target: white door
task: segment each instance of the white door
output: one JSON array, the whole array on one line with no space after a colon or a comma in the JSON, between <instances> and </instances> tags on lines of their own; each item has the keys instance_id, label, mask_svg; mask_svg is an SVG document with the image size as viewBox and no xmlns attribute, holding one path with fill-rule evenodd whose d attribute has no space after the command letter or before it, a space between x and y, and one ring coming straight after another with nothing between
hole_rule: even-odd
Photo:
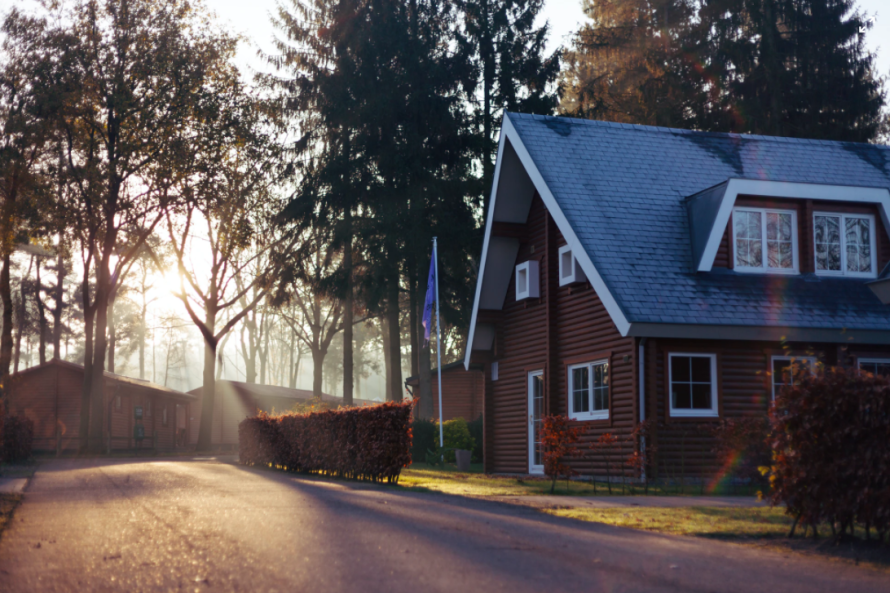
<instances>
[{"instance_id":1,"label":"white door","mask_svg":"<svg viewBox=\"0 0 890 593\"><path fill-rule=\"evenodd\" d=\"M533 371L528 374L528 431L529 453L529 474L543 474L544 469L541 442L541 435L543 420L544 399L543 378L543 371Z\"/></svg>"}]
</instances>

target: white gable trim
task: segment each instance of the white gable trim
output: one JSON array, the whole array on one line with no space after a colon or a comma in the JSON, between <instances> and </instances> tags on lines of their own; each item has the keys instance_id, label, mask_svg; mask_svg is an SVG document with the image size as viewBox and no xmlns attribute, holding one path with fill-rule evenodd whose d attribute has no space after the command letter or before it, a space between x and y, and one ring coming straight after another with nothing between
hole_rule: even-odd
<instances>
[{"instance_id":1,"label":"white gable trim","mask_svg":"<svg viewBox=\"0 0 890 593\"><path fill-rule=\"evenodd\" d=\"M509 116L505 114L501 129L497 160L486 225L482 257L480 265L465 357L464 366L468 371L472 354L482 286L489 247L491 230L495 210L503 153L507 139L518 156L522 165L581 267L622 336L627 336L630 326L629 322L584 249L524 145Z\"/></svg>"},{"instance_id":2,"label":"white gable trim","mask_svg":"<svg viewBox=\"0 0 890 593\"><path fill-rule=\"evenodd\" d=\"M778 198L787 198L860 203L871 203L879 205L885 229L890 229L890 191L886 188L879 188L768 181L745 179L730 179L701 258L697 271L702 272L711 272L724 231L727 225L738 195L748 195Z\"/></svg>"}]
</instances>

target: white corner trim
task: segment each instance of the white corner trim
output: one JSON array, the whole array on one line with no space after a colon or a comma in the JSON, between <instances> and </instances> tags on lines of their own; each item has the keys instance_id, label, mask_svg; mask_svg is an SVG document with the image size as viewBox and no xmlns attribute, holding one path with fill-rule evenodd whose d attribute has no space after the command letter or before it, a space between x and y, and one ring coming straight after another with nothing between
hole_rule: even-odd
<instances>
[{"instance_id":1,"label":"white corner trim","mask_svg":"<svg viewBox=\"0 0 890 593\"><path fill-rule=\"evenodd\" d=\"M525 170L554 220L581 267L622 336L626 337L630 326L629 322L615 299L600 276L588 254L581 244L579 240L548 187L509 118L505 115L501 132L502 141L507 138L516 152ZM486 244L489 230L487 227L486 232ZM502 156L499 149L499 161Z\"/></svg>"},{"instance_id":2,"label":"white corner trim","mask_svg":"<svg viewBox=\"0 0 890 593\"><path fill-rule=\"evenodd\" d=\"M490 198L489 210L487 214L482 253L477 277L476 288L465 354L464 367L467 372L469 369L472 355L476 324L482 288L482 282L487 261L495 204L506 137L502 130L500 136L496 164Z\"/></svg>"},{"instance_id":3,"label":"white corner trim","mask_svg":"<svg viewBox=\"0 0 890 593\"><path fill-rule=\"evenodd\" d=\"M870 203L879 205L882 218L885 228L890 229L890 190L883 188L769 181L733 178L729 180L722 202L712 228L697 271L702 272L711 271L724 232L738 195L748 195L778 198L809 199L814 200L862 203Z\"/></svg>"}]
</instances>

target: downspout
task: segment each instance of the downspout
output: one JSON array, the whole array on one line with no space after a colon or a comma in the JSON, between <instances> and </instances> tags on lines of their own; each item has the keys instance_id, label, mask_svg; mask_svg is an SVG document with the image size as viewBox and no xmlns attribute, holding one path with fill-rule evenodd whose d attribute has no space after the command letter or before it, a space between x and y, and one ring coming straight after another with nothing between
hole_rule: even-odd
<instances>
[{"instance_id":1,"label":"downspout","mask_svg":"<svg viewBox=\"0 0 890 593\"><path fill-rule=\"evenodd\" d=\"M647 339L644 337L640 339L638 349L638 370L639 400L639 423L646 421L645 402L645 346ZM645 454L646 446L645 435L640 438L640 452L643 457L644 461L641 473L641 478L644 482L646 479Z\"/></svg>"}]
</instances>

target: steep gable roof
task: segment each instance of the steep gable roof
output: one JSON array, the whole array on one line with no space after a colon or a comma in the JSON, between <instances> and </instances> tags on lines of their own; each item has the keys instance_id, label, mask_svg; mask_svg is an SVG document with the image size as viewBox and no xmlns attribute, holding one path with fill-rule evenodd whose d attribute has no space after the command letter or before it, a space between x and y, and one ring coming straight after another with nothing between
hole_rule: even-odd
<instances>
[{"instance_id":1,"label":"steep gable roof","mask_svg":"<svg viewBox=\"0 0 890 593\"><path fill-rule=\"evenodd\" d=\"M886 342L890 337L890 312L861 280L809 276L746 276L731 271L702 273L694 255L687 203L688 198L735 180L876 188L884 192L890 188L890 148L884 146L746 135L708 133L565 118L510 113L505 115L489 220L498 220L499 202L527 199L499 190L501 168L509 166L509 154L515 152L534 188L541 196L570 245L584 250L578 259L623 335L676 335L676 326L728 326L754 329L751 335L775 340L788 328L828 329L833 337L841 328L862 330L855 339ZM491 240L488 225L471 331L473 335L486 272L484 264ZM762 333L765 328L775 328L775 336ZM865 331L883 333L866 337ZM466 361L470 360L471 340Z\"/></svg>"}]
</instances>

